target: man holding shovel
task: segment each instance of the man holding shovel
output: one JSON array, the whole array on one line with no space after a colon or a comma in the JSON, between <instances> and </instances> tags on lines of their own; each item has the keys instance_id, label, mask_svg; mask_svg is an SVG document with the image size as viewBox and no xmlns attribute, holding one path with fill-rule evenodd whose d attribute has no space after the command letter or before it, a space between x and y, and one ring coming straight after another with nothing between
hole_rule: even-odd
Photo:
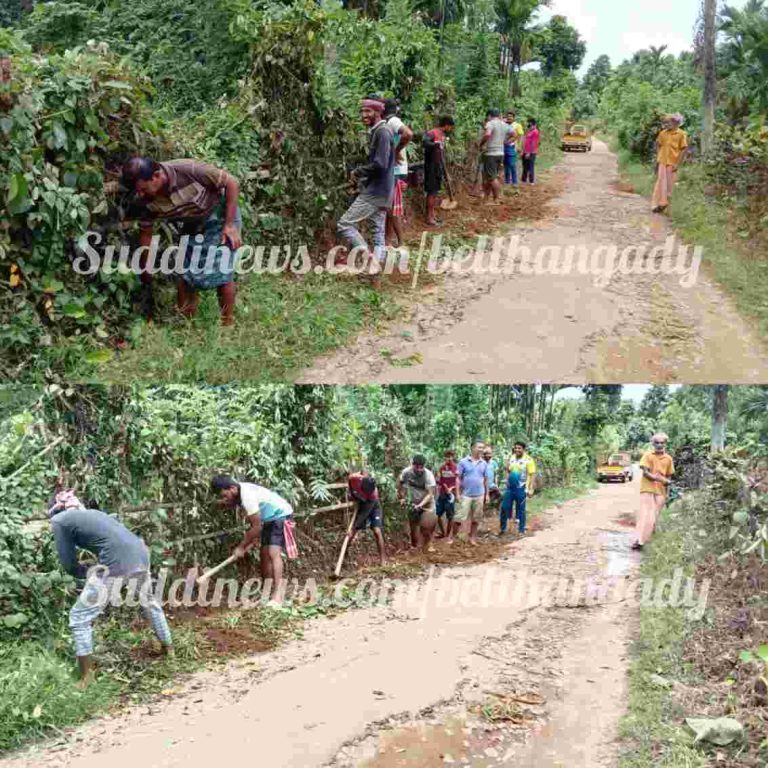
<instances>
[{"instance_id":1,"label":"man holding shovel","mask_svg":"<svg viewBox=\"0 0 768 768\"><path fill-rule=\"evenodd\" d=\"M437 197L442 186L445 169L445 143L448 136L453 132L455 125L453 118L448 116L442 116L438 122L438 126L424 134L423 140L424 158L424 187L426 196L427 218L427 225L435 226L439 223L435 215L435 211L437 204Z\"/></svg>"},{"instance_id":2,"label":"man holding shovel","mask_svg":"<svg viewBox=\"0 0 768 768\"><path fill-rule=\"evenodd\" d=\"M80 687L85 687L94 679L92 622L106 610L111 595L122 592L124 586L136 590L142 610L160 643L165 655L173 655L172 637L161 605L152 592L149 565L149 553L144 542L115 518L99 510L86 509L71 489L59 493L51 500L48 513L58 555L63 568L82 584L82 590L69 615L69 623L80 672ZM78 561L77 549L95 554L98 565L90 568Z\"/></svg>"},{"instance_id":3,"label":"man holding shovel","mask_svg":"<svg viewBox=\"0 0 768 768\"><path fill-rule=\"evenodd\" d=\"M382 529L383 521L383 515L378 492L375 480L365 472L350 474L348 484L350 496L356 501L357 505L353 528L349 536L349 547L353 543L358 533L370 527L376 543L381 565L385 565L385 553Z\"/></svg>"},{"instance_id":4,"label":"man holding shovel","mask_svg":"<svg viewBox=\"0 0 768 768\"><path fill-rule=\"evenodd\" d=\"M283 597L282 588L283 568L282 553L284 549L290 559L297 557L292 506L275 492L254 483L238 482L228 476L220 475L212 479L212 490L219 494L220 501L225 507L243 510L248 522L248 528L242 540L233 551L232 557L240 559L260 542L260 570L265 590L269 584L268 607L280 607Z\"/></svg>"}]
</instances>

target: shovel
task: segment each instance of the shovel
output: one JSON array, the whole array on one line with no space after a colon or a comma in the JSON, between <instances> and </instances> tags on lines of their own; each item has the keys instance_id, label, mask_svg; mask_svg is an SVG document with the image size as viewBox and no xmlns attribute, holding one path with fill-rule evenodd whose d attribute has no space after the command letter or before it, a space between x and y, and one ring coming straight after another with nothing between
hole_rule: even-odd
<instances>
[{"instance_id":1,"label":"shovel","mask_svg":"<svg viewBox=\"0 0 768 768\"><path fill-rule=\"evenodd\" d=\"M448 199L443 199L441 202L441 209L446 210L453 210L458 206L458 202L454 199L452 183L446 167L444 158L441 158L441 164L443 175L445 179L448 195Z\"/></svg>"},{"instance_id":2,"label":"shovel","mask_svg":"<svg viewBox=\"0 0 768 768\"><path fill-rule=\"evenodd\" d=\"M331 578L335 580L339 578L351 536L356 517L356 513L353 509L350 521L342 544L341 551Z\"/></svg>"}]
</instances>

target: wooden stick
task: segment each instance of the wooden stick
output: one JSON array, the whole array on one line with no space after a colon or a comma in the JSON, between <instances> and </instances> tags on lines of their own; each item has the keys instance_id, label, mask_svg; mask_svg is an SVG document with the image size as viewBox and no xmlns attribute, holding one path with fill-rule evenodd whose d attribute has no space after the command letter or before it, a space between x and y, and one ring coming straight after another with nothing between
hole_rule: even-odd
<instances>
[{"instance_id":1,"label":"wooden stick","mask_svg":"<svg viewBox=\"0 0 768 768\"><path fill-rule=\"evenodd\" d=\"M336 565L334 572L334 577L339 577L348 546L354 524L357 515L353 512L351 516L350 522L342 544L342 547Z\"/></svg>"},{"instance_id":2,"label":"wooden stick","mask_svg":"<svg viewBox=\"0 0 768 768\"><path fill-rule=\"evenodd\" d=\"M61 436L57 438L24 464L9 475L1 479L8 481L28 467L29 465L49 452L65 439Z\"/></svg>"},{"instance_id":3,"label":"wooden stick","mask_svg":"<svg viewBox=\"0 0 768 768\"><path fill-rule=\"evenodd\" d=\"M200 585L224 568L238 559L234 554L218 565L206 572L196 580L196 584Z\"/></svg>"}]
</instances>

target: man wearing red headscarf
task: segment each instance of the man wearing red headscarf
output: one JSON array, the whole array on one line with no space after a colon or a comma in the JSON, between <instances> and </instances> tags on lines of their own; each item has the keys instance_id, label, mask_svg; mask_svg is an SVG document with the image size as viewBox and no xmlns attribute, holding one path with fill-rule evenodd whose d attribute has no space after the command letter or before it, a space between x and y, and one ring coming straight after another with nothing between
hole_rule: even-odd
<instances>
[{"instance_id":1,"label":"man wearing red headscarf","mask_svg":"<svg viewBox=\"0 0 768 768\"><path fill-rule=\"evenodd\" d=\"M369 221L373 233L374 255L379 266L385 259L385 232L386 214L391 202L394 185L394 142L392 132L383 119L384 101L371 97L361 101L361 120L369 128L369 141L368 162L356 168L351 174L360 184L361 190L350 207L337 223L337 234L353 248L367 248L366 242L358 228L359 224L364 221Z\"/></svg>"}]
</instances>

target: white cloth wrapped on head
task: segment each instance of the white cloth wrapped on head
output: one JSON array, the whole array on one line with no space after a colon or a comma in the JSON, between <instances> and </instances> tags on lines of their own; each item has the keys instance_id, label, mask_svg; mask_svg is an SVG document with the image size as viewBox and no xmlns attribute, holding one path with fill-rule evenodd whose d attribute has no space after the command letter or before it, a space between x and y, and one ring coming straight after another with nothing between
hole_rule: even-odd
<instances>
[{"instance_id":1,"label":"white cloth wrapped on head","mask_svg":"<svg viewBox=\"0 0 768 768\"><path fill-rule=\"evenodd\" d=\"M74 489L67 489L56 494L53 500L53 504L48 511L49 518L60 511L71 509L82 509L85 507L75 494Z\"/></svg>"}]
</instances>

